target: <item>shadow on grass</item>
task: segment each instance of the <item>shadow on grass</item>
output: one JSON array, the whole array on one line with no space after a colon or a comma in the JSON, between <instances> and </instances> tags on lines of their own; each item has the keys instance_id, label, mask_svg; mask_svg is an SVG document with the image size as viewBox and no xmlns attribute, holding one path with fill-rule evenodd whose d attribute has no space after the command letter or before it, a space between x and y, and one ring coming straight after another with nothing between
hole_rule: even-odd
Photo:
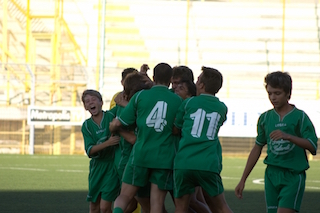
<instances>
[{"instance_id":1,"label":"shadow on grass","mask_svg":"<svg viewBox=\"0 0 320 213\"><path fill-rule=\"evenodd\" d=\"M86 200L87 191L0 191L0 213L16 213L20 212L29 213L56 213L60 212L77 213L89 213L89 204Z\"/></svg>"},{"instance_id":2,"label":"shadow on grass","mask_svg":"<svg viewBox=\"0 0 320 213\"><path fill-rule=\"evenodd\" d=\"M0 213L16 213L20 212L29 213L56 213L60 212L77 213L85 213L89 212L89 204L86 200L87 191L0 191ZM265 208L264 191L244 191L244 198L240 200L236 198L233 191L225 191L225 196L228 203L234 213L265 213ZM300 213L320 213L320 192L311 192L305 192ZM173 213L175 209L172 200L170 196L166 196L166 208L169 213Z\"/></svg>"}]
</instances>

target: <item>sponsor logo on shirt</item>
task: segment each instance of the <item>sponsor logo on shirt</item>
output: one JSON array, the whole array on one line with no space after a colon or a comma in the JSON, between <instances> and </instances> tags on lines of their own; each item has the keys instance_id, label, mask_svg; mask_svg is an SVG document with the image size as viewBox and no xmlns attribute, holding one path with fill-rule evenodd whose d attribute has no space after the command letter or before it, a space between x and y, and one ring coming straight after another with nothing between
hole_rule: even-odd
<instances>
[{"instance_id":1,"label":"sponsor logo on shirt","mask_svg":"<svg viewBox=\"0 0 320 213\"><path fill-rule=\"evenodd\" d=\"M283 155L291 151L295 146L296 145L290 142L291 141L280 139L282 140L273 141L272 139L270 142L271 146L271 150L274 154L279 155Z\"/></svg>"}]
</instances>

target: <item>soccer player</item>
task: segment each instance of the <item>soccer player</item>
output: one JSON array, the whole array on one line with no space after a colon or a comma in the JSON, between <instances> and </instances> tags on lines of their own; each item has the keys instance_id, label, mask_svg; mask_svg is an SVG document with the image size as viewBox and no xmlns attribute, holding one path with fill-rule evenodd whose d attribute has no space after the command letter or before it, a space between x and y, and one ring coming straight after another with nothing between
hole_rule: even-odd
<instances>
[{"instance_id":1,"label":"soccer player","mask_svg":"<svg viewBox=\"0 0 320 213\"><path fill-rule=\"evenodd\" d=\"M292 89L292 79L288 73L278 71L267 74L264 80L269 99L274 108L265 112L260 115L257 126L257 135L255 144L250 153L243 174L239 183L235 189L235 193L238 198L242 198L242 193L244 189L246 180L260 157L263 146L267 144L267 156L264 161L267 166L265 172L265 193L267 213L290 213L299 212L302 199L304 193L306 176L305 170L309 168L306 152L306 149L314 155L316 154L318 137L317 136L313 124L305 112L295 107L295 105L289 103Z\"/></svg>"},{"instance_id":2,"label":"soccer player","mask_svg":"<svg viewBox=\"0 0 320 213\"><path fill-rule=\"evenodd\" d=\"M91 158L90 162L88 182L89 182L89 191L86 200L90 202L90 213L112 213L111 205L119 193L119 183L116 171L114 168L114 153L115 147L113 146L118 144L120 140L120 136L113 136L109 130L109 124L114 118L116 114L112 111L103 111L102 108L103 103L101 94L97 91L93 90L85 90L82 95L82 101L86 110L90 112L91 116L90 118L84 121L81 130L83 135L85 148L87 156Z\"/></svg>"},{"instance_id":3,"label":"soccer player","mask_svg":"<svg viewBox=\"0 0 320 213\"><path fill-rule=\"evenodd\" d=\"M224 190L220 174L222 167L222 152L220 143L218 137L218 133L220 128L226 119L227 111L227 106L215 96L222 86L222 75L218 70L207 67L202 67L202 72L198 78L196 85L197 91L197 96L185 100L181 105L176 116L174 133L179 134L180 130L182 135L181 139L179 143L179 148L174 161L174 192L176 209L174 213L186 213L188 210L190 195L195 192L195 187L201 186L206 197L207 203L212 212L232 212L227 203L224 196Z\"/></svg>"},{"instance_id":4,"label":"soccer player","mask_svg":"<svg viewBox=\"0 0 320 213\"><path fill-rule=\"evenodd\" d=\"M193 82L194 82L194 79L193 72L189 67L185 66L177 66L173 68L173 73L171 79L171 89L174 93L178 85L182 81L189 80Z\"/></svg>"},{"instance_id":5,"label":"soccer player","mask_svg":"<svg viewBox=\"0 0 320 213\"><path fill-rule=\"evenodd\" d=\"M110 124L110 130L115 131L122 126L127 126L136 122L138 131L137 134L137 139L130 156L132 160L129 160L124 173L120 196L116 200L114 206L114 213L122 213L139 188L145 186L149 181L151 182L150 203L152 213L162 213L165 198L167 191L172 189L173 185L172 174L173 161L175 153L174 144L174 139L172 131L175 115L182 101L180 97L170 91L168 88L172 74L172 68L167 63L160 63L155 66L153 76L155 84L151 89L138 92L133 96L119 117Z\"/></svg>"}]
</instances>

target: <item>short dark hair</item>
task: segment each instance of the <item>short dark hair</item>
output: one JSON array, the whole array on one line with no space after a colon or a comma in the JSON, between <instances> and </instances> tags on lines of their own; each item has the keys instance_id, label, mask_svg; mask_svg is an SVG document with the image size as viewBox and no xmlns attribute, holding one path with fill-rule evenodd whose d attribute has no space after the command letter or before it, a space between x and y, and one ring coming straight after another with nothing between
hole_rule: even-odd
<instances>
[{"instance_id":1,"label":"short dark hair","mask_svg":"<svg viewBox=\"0 0 320 213\"><path fill-rule=\"evenodd\" d=\"M134 68L130 67L131 68L127 68L123 70L122 75L122 82L124 80L127 75L134 72L138 72L138 70Z\"/></svg>"},{"instance_id":2,"label":"short dark hair","mask_svg":"<svg viewBox=\"0 0 320 213\"><path fill-rule=\"evenodd\" d=\"M188 91L191 96L196 96L196 86L194 82L190 80L183 80L180 82L181 84L185 83L187 87Z\"/></svg>"},{"instance_id":3,"label":"short dark hair","mask_svg":"<svg viewBox=\"0 0 320 213\"><path fill-rule=\"evenodd\" d=\"M124 84L123 82L124 88L124 92L128 99L129 101L133 95L137 92L144 89L150 89L151 87L150 85L146 84L146 82L144 80L144 76L143 76L137 72L133 72L133 73L128 74L124 80Z\"/></svg>"},{"instance_id":4,"label":"short dark hair","mask_svg":"<svg viewBox=\"0 0 320 213\"><path fill-rule=\"evenodd\" d=\"M154 79L155 83L166 84L170 85L172 74L172 68L169 64L165 63L160 63L155 66L153 72L154 70Z\"/></svg>"},{"instance_id":5,"label":"short dark hair","mask_svg":"<svg viewBox=\"0 0 320 213\"><path fill-rule=\"evenodd\" d=\"M283 89L286 94L289 94L289 99L291 98L292 88L292 79L288 72L274 71L276 72L272 72L266 75L264 80L265 86L266 89L268 85L269 85L274 88L278 88Z\"/></svg>"},{"instance_id":6,"label":"short dark hair","mask_svg":"<svg viewBox=\"0 0 320 213\"><path fill-rule=\"evenodd\" d=\"M100 93L101 92L95 91L97 90L88 89L84 91L82 95L82 99L81 97L83 104L85 104L85 100L84 100L86 95L89 95L97 97L100 101L102 101L102 97Z\"/></svg>"},{"instance_id":7,"label":"short dark hair","mask_svg":"<svg viewBox=\"0 0 320 213\"><path fill-rule=\"evenodd\" d=\"M204 67L203 65L202 70L202 74L201 79L199 79L201 83L203 83L205 87L205 92L207 92L214 95L221 89L223 82L223 77L221 73L216 69L208 67Z\"/></svg>"},{"instance_id":8,"label":"short dark hair","mask_svg":"<svg viewBox=\"0 0 320 213\"><path fill-rule=\"evenodd\" d=\"M194 82L194 77L193 72L189 67L185 66L175 66L173 69L172 79L173 78L181 78L182 82L184 80L189 80L193 82Z\"/></svg>"}]
</instances>

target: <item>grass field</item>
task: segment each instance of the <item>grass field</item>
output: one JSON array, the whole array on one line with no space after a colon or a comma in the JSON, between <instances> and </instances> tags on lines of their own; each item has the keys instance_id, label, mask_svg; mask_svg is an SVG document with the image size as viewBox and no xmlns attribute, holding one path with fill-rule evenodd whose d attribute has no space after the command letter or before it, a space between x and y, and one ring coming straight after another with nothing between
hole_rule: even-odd
<instances>
[{"instance_id":1,"label":"grass field","mask_svg":"<svg viewBox=\"0 0 320 213\"><path fill-rule=\"evenodd\" d=\"M59 156L37 155L32 156L26 155L10 155L0 154L0 213L7 213L27 212L38 213L55 213L59 212L78 213L88 213L88 204L86 200L89 159L85 156ZM239 180L245 165L246 158L234 158L228 157L223 160L223 169L222 176L225 189L226 198L229 205L235 213L261 213L265 212L264 192L263 180L265 166L261 160L258 163L248 179L244 193L244 199L238 200L234 194L234 189ZM311 167L307 172L306 190L301 209L302 213L320 213L320 161L315 160L310 162ZM169 213L174 213L174 207L169 195L166 200L166 207Z\"/></svg>"}]
</instances>

